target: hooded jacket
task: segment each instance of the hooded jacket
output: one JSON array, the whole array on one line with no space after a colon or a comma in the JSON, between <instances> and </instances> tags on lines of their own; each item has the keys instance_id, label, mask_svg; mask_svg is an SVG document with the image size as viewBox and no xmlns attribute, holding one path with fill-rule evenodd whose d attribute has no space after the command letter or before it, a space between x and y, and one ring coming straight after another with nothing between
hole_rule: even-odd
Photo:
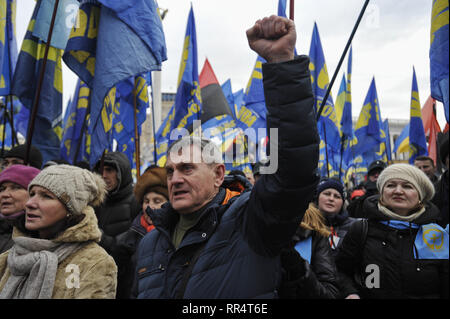
<instances>
[{"instance_id":1,"label":"hooded jacket","mask_svg":"<svg viewBox=\"0 0 450 319\"><path fill-rule=\"evenodd\" d=\"M69 228L52 240L53 242L78 243L86 243L81 248L70 255L58 264L52 297L52 299L91 299L95 298L104 299L111 299L115 297L117 281L117 267L112 257L108 255L104 249L100 247L97 243L100 239L101 234L98 227L96 217L92 208L88 206L82 211L85 217L77 224ZM10 272L7 264L7 260L9 251L0 255L0 292L10 276ZM76 274L72 265L76 265L79 272L79 288L68 286L66 283L70 276ZM13 238L25 235L16 228L13 229Z\"/></svg>"},{"instance_id":2,"label":"hooded jacket","mask_svg":"<svg viewBox=\"0 0 450 319\"><path fill-rule=\"evenodd\" d=\"M278 128L278 162L276 174L262 174L252 189L232 198L226 203L222 202L223 191L219 191L215 198L203 209L197 224L187 231L177 250L172 243L172 235L180 215L168 204L150 215L156 228L143 238L138 249L137 273L138 283L138 299L151 298L277 298L281 279L281 268L280 255L282 248L287 246L296 230L312 197L318 181L315 171L318 162L319 144L309 69L309 58L302 56L288 62L263 64L263 76L268 128ZM189 266L196 253L198 260Z\"/></svg>"},{"instance_id":3,"label":"hooded jacket","mask_svg":"<svg viewBox=\"0 0 450 319\"><path fill-rule=\"evenodd\" d=\"M139 206L134 196L131 169L128 158L123 153L117 152L106 153L104 160L104 164L114 167L117 171L118 185L114 190L108 192L105 202L99 207L94 209L98 219L99 227L103 233L100 245L105 248L107 252L111 252L115 244L116 236L128 230L133 220L139 211ZM98 171L100 161L95 165L95 171Z\"/></svg>"},{"instance_id":4,"label":"hooded jacket","mask_svg":"<svg viewBox=\"0 0 450 319\"><path fill-rule=\"evenodd\" d=\"M355 222L345 237L336 259L336 263L338 270L345 279L343 289L346 296L353 293L358 294L361 298L384 299L448 298L449 294L448 267L449 260L435 259L415 259L413 254L414 250L413 246L418 229L411 228L407 229L399 229L380 223L380 221L389 221L388 217L379 211L377 205L380 195L375 195L367 199L364 203L363 208L368 217L368 228L366 236L362 239L361 222ZM416 218L413 223L420 225L436 223L439 218L439 210L431 203L427 203L425 212ZM367 283L374 275L373 264L379 268L379 288L367 288Z\"/></svg>"}]
</instances>

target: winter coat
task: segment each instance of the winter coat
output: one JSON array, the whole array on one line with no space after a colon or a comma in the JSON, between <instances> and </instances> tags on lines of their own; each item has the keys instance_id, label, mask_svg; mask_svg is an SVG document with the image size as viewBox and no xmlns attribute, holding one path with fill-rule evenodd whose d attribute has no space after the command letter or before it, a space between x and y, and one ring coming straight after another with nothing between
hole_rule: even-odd
<instances>
[{"instance_id":1,"label":"winter coat","mask_svg":"<svg viewBox=\"0 0 450 319\"><path fill-rule=\"evenodd\" d=\"M282 264L285 271L283 282L280 292L280 298L311 299L335 299L339 294L338 280L336 268L329 243L327 238L322 236L317 232L299 227L296 234L293 238L292 247L283 253L282 258ZM295 250L295 245L300 241L307 239L311 236L311 262L304 260ZM298 269L291 269L295 266ZM293 275L296 271L297 275ZM296 262L294 258L298 259Z\"/></svg>"},{"instance_id":2,"label":"winter coat","mask_svg":"<svg viewBox=\"0 0 450 319\"><path fill-rule=\"evenodd\" d=\"M118 185L116 189L108 193L105 202L99 207L95 208L95 212L97 216L99 227L102 232L100 244L115 260L119 267L119 278L126 275L122 273L122 269L121 264L118 259L120 257L115 255L117 244L117 236L128 231L133 220L139 212L140 208L138 203L134 196L133 189L133 183L130 164L128 158L122 153L116 152L106 153L103 164L113 166L117 171ZM117 295L118 298L128 298L126 288L122 289L122 280L119 280ZM97 171L100 164L99 161L94 169Z\"/></svg>"},{"instance_id":3,"label":"winter coat","mask_svg":"<svg viewBox=\"0 0 450 319\"><path fill-rule=\"evenodd\" d=\"M337 214L324 214L327 226L330 227L332 233L329 239L329 244L332 250L332 256L335 258L344 238L351 226L357 219L350 217L345 209L343 209Z\"/></svg>"},{"instance_id":4,"label":"winter coat","mask_svg":"<svg viewBox=\"0 0 450 319\"><path fill-rule=\"evenodd\" d=\"M252 189L232 198L225 203L221 200L226 196L224 187L211 202L203 208L198 223L187 232L177 250L172 243L172 233L180 216L169 204L150 214L156 228L143 238L138 249L138 298L277 298L281 279L280 252L291 240L312 198L318 179L314 173L318 162L318 139L309 69L309 59L304 56L288 62L263 65L263 76L267 113L268 128L278 128L278 168L275 174L262 174ZM190 263L197 252L196 263Z\"/></svg>"},{"instance_id":5,"label":"winter coat","mask_svg":"<svg viewBox=\"0 0 450 319\"><path fill-rule=\"evenodd\" d=\"M435 185L435 189L436 193L432 201L439 209L441 213L441 219L438 224L444 228L449 224L449 172L447 169Z\"/></svg>"},{"instance_id":6,"label":"winter coat","mask_svg":"<svg viewBox=\"0 0 450 319\"><path fill-rule=\"evenodd\" d=\"M432 298L448 298L449 284L448 279L448 259L414 259L414 242L418 230L411 227L407 229L398 229L381 223L380 221L389 221L388 217L379 211L377 205L379 196L375 195L366 200L363 207L368 217L368 224L366 236L363 236L362 221L354 223L345 237L336 259L336 264L339 272L346 277L344 291L346 295L356 293L362 298L379 299ZM433 204L427 203L425 212L412 222L419 225L434 223L439 219L439 211ZM379 278L379 286L373 286L376 281L375 275Z\"/></svg>"},{"instance_id":7,"label":"winter coat","mask_svg":"<svg viewBox=\"0 0 450 319\"><path fill-rule=\"evenodd\" d=\"M57 269L52 299L83 299L106 298L111 299L115 297L117 281L117 268L113 258L106 253L106 251L97 244L101 235L93 209L88 206L83 210L84 218L76 225L68 228L61 234L51 241L55 242L76 243L86 243L81 248L70 255L59 264ZM7 265L7 260L9 251L0 255L0 292L11 274ZM76 273L71 266L76 265L79 272L79 288L68 286L65 281ZM13 238L25 235L15 227L13 233Z\"/></svg>"},{"instance_id":8,"label":"winter coat","mask_svg":"<svg viewBox=\"0 0 450 319\"><path fill-rule=\"evenodd\" d=\"M6 251L11 248L13 244L12 237L12 232L13 228L11 224L7 220L3 219L0 219L0 253L2 253Z\"/></svg>"},{"instance_id":9,"label":"winter coat","mask_svg":"<svg viewBox=\"0 0 450 319\"><path fill-rule=\"evenodd\" d=\"M113 254L118 265L119 269L121 269L120 277L118 279L118 285L122 288L121 295L117 298L126 299L137 296L132 295L133 287L136 283L135 280L135 276L137 257L137 248L142 238L147 234L147 230L142 226L140 221L144 212L141 212L134 220L129 230L117 236L117 244L114 250Z\"/></svg>"}]
</instances>

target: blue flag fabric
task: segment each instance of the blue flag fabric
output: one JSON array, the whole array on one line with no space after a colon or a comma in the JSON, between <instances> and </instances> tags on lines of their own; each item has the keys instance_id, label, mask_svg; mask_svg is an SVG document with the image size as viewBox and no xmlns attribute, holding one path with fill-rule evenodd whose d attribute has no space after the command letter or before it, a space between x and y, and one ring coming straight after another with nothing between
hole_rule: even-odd
<instances>
[{"instance_id":1,"label":"blue flag fabric","mask_svg":"<svg viewBox=\"0 0 450 319\"><path fill-rule=\"evenodd\" d=\"M15 70L17 59L17 44L15 34L15 15L16 1L14 0L0 1L0 69L0 96L6 96L11 94L11 81Z\"/></svg>"},{"instance_id":2,"label":"blue flag fabric","mask_svg":"<svg viewBox=\"0 0 450 319\"><path fill-rule=\"evenodd\" d=\"M430 76L431 96L444 104L444 110L447 123L449 123L449 0L433 0L431 21L430 44L430 49L429 53L430 59Z\"/></svg>"},{"instance_id":3,"label":"blue flag fabric","mask_svg":"<svg viewBox=\"0 0 450 319\"><path fill-rule=\"evenodd\" d=\"M89 154L86 148L86 139L88 138L87 131L87 126L85 123L83 131L83 124L85 120L89 104L90 90L86 84L79 79L73 99L66 110L67 118L64 125L64 132L61 144L61 158L73 164L79 161L84 160L89 161ZM77 157L75 158L77 151L78 151Z\"/></svg>"},{"instance_id":4,"label":"blue flag fabric","mask_svg":"<svg viewBox=\"0 0 450 319\"><path fill-rule=\"evenodd\" d=\"M116 107L113 113L114 131L113 138L117 141L118 151L122 151L128 158L132 165L132 170L136 171L136 155L135 134L134 111L134 104L136 100L136 121L139 137L141 134L142 123L146 120L146 112L149 105L148 86L148 75L144 74L134 78L130 78L121 82L117 85L116 99L120 102L116 103Z\"/></svg>"},{"instance_id":5,"label":"blue flag fabric","mask_svg":"<svg viewBox=\"0 0 450 319\"><path fill-rule=\"evenodd\" d=\"M431 223L431 224L422 225L417 233L416 238L414 244L417 250L417 255L414 249L414 254L416 259L449 259L449 235L447 231L440 226L436 224Z\"/></svg>"},{"instance_id":6,"label":"blue flag fabric","mask_svg":"<svg viewBox=\"0 0 450 319\"><path fill-rule=\"evenodd\" d=\"M177 138L187 134L188 130L192 125L194 120L200 120L201 100L201 92L199 84L197 45L195 19L193 8L191 7L188 18L187 26L184 41L182 57L180 65L177 91L174 104L168 114L156 135L157 148L156 153L156 162L158 166L164 166L167 158L167 150L171 142L175 141Z\"/></svg>"},{"instance_id":7,"label":"blue flag fabric","mask_svg":"<svg viewBox=\"0 0 450 319\"><path fill-rule=\"evenodd\" d=\"M355 136L357 140L354 147L354 152L355 156L371 151L375 148L379 147L380 144L384 142L385 135L382 129L380 107L379 109L378 99L375 81L374 77L371 83L362 108L355 128Z\"/></svg>"},{"instance_id":8,"label":"blue flag fabric","mask_svg":"<svg viewBox=\"0 0 450 319\"><path fill-rule=\"evenodd\" d=\"M310 236L303 240L298 242L295 246L296 251L300 254L303 259L304 259L309 263L311 263L312 251L312 236Z\"/></svg>"},{"instance_id":9,"label":"blue flag fabric","mask_svg":"<svg viewBox=\"0 0 450 319\"><path fill-rule=\"evenodd\" d=\"M421 113L421 107L416 76L415 70L413 67L412 93L411 94L410 121L409 140L410 147L409 163L413 164L416 157L423 155L428 155L428 151L424 129L423 124Z\"/></svg>"},{"instance_id":10,"label":"blue flag fabric","mask_svg":"<svg viewBox=\"0 0 450 319\"><path fill-rule=\"evenodd\" d=\"M348 61L348 65L346 83L346 94L344 106L341 119L341 129L342 133L346 138L351 140L353 137L352 111L351 85L352 69L352 46L350 49Z\"/></svg>"},{"instance_id":11,"label":"blue flag fabric","mask_svg":"<svg viewBox=\"0 0 450 319\"><path fill-rule=\"evenodd\" d=\"M86 3L80 7L80 14L81 18L80 27L72 29L71 35L64 56L65 62L92 90L89 132L91 136L91 153L90 160L92 166L98 161L104 149L111 148L112 110L115 103L111 99L114 86L126 79L139 74L155 70L160 70L161 63L167 58L165 54L165 41L160 18L157 12L156 4L153 0L120 2L103 0L99 1L103 6L93 3ZM143 22L160 28L143 28ZM104 101L109 95L109 106L103 109ZM136 18L136 14L142 17L142 21ZM136 4L136 8L129 6ZM144 36L145 31L149 32Z\"/></svg>"},{"instance_id":12,"label":"blue flag fabric","mask_svg":"<svg viewBox=\"0 0 450 319\"><path fill-rule=\"evenodd\" d=\"M401 153L408 152L409 150L409 139L410 123L408 123L403 129L400 134L398 138L396 140L395 139L393 152L396 153Z\"/></svg>"},{"instance_id":13,"label":"blue flag fabric","mask_svg":"<svg viewBox=\"0 0 450 319\"><path fill-rule=\"evenodd\" d=\"M327 99L318 122L318 129L321 140L320 146L319 171L321 175L330 177L335 176L339 176L339 170L341 150L340 124L335 111L333 100L330 93ZM313 30L309 54L310 60L310 67L312 86L315 102L315 108L317 112L321 105L329 84L329 79L325 59L318 29L317 25L315 22Z\"/></svg>"},{"instance_id":14,"label":"blue flag fabric","mask_svg":"<svg viewBox=\"0 0 450 319\"><path fill-rule=\"evenodd\" d=\"M62 51L50 46L42 85L32 142L42 153L44 162L53 159L59 158L61 134L62 132L62 65L61 63ZM43 64L43 60L45 49L45 44L38 38L33 35L34 26L40 21L36 21L37 13L40 7L42 1L37 1L28 29L25 35L17 62L12 84L12 94L16 95L25 108L29 111L31 110L34 100L40 73ZM26 113L24 109L22 116Z\"/></svg>"},{"instance_id":15,"label":"blue flag fabric","mask_svg":"<svg viewBox=\"0 0 450 319\"><path fill-rule=\"evenodd\" d=\"M51 46L60 49L64 50L66 47L72 27L75 25L79 4L78 0L60 0L57 9L51 42ZM33 35L41 39L42 41L47 42L48 36L55 4L57 0L47 0L42 2L36 19L39 23L36 23L33 31Z\"/></svg>"}]
</instances>

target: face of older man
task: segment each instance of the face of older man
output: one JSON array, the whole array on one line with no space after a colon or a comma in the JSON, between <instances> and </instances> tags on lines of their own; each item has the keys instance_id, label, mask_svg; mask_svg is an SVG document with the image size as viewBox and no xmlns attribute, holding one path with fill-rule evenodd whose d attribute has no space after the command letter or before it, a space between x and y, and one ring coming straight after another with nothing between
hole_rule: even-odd
<instances>
[{"instance_id":1,"label":"face of older man","mask_svg":"<svg viewBox=\"0 0 450 319\"><path fill-rule=\"evenodd\" d=\"M197 211L213 199L223 181L225 172L225 168L223 164L207 164L203 162L193 161L195 147L199 151L198 146L191 145L190 147L179 149L178 154L183 159L177 158L169 154L166 165L168 190L169 192L169 200L173 208L181 214L188 214ZM186 157L181 153L189 150L191 155Z\"/></svg>"}]
</instances>

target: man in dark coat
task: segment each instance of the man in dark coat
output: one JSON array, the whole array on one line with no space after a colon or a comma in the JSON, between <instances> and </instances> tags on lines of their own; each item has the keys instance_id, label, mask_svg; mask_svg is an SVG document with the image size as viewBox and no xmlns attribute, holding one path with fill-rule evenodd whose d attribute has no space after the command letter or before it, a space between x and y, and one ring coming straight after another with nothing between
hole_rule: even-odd
<instances>
[{"instance_id":1,"label":"man in dark coat","mask_svg":"<svg viewBox=\"0 0 450 319\"><path fill-rule=\"evenodd\" d=\"M441 213L441 219L439 223L442 227L446 227L449 223L449 134L447 131L444 137L441 142L440 149L440 158L446 170L441 176L438 182L434 184L436 193L432 201L439 209Z\"/></svg>"},{"instance_id":2,"label":"man in dark coat","mask_svg":"<svg viewBox=\"0 0 450 319\"><path fill-rule=\"evenodd\" d=\"M101 172L101 160L95 165L94 170L103 176L108 192L105 202L100 206L95 208L95 212L98 220L99 227L102 232L102 237L99 244L116 260L116 264L118 264L115 254L118 235L128 231L133 220L139 212L139 205L135 198L133 191L133 183L130 164L128 158L123 153L117 152L106 153L103 162L103 169ZM122 290L119 283L117 290L117 298L126 298L129 296L122 296ZM123 270L119 266L118 275L121 278Z\"/></svg>"},{"instance_id":3,"label":"man in dark coat","mask_svg":"<svg viewBox=\"0 0 450 319\"><path fill-rule=\"evenodd\" d=\"M293 21L275 15L258 21L247 32L250 47L269 62L262 66L267 113L268 130L277 127L278 139L271 132L270 141L278 143L278 154L272 153L271 164L278 168L274 174L265 174L266 170L262 170L262 175L251 190L240 193L224 187L225 168L220 151L208 140L190 137L179 140L170 146L166 165L169 195L169 202L162 209L149 212L156 228L143 238L139 246L137 266L138 298L209 298L277 298L282 276L280 254L282 249L287 246L296 230L313 195L318 179L315 173L318 161L319 143L309 69L309 60L306 56L294 57L296 34ZM195 161L195 152L202 155Z\"/></svg>"}]
</instances>

